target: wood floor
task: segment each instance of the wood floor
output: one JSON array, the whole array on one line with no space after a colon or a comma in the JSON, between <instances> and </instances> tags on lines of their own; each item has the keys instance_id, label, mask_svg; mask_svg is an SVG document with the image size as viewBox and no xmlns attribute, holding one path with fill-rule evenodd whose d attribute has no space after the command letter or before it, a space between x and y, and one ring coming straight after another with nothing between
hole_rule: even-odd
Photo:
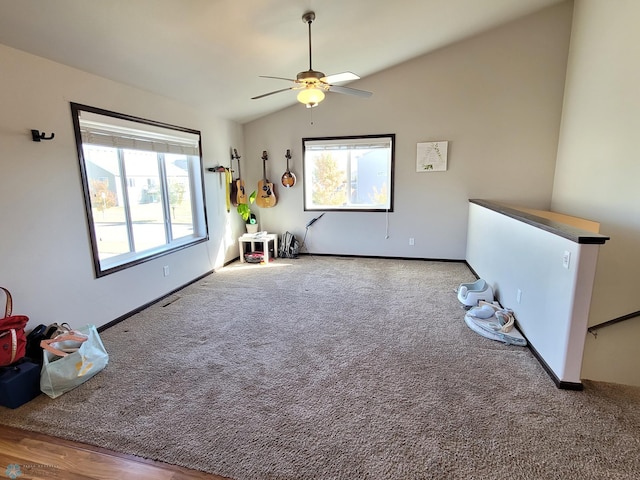
<instances>
[{"instance_id":1,"label":"wood floor","mask_svg":"<svg viewBox=\"0 0 640 480\"><path fill-rule=\"evenodd\" d=\"M14 478L18 480L118 480L123 479L152 480L229 480L224 477L208 474L125 454L110 451L97 447L56 438L41 434L0 425L0 478ZM14 477L8 474L13 471Z\"/></svg>"}]
</instances>

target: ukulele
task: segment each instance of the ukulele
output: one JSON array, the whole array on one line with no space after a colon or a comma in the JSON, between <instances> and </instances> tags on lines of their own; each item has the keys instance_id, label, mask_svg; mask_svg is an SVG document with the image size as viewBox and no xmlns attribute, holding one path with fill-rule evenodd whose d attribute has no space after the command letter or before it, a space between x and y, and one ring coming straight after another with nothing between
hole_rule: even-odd
<instances>
[{"instance_id":1,"label":"ukulele","mask_svg":"<svg viewBox=\"0 0 640 480\"><path fill-rule=\"evenodd\" d=\"M289 188L295 185L296 181L296 176L290 170L289 165L289 161L291 158L290 150L288 148L285 155L287 162L286 172L282 175L281 182L284 187Z\"/></svg>"},{"instance_id":2,"label":"ukulele","mask_svg":"<svg viewBox=\"0 0 640 480\"><path fill-rule=\"evenodd\" d=\"M262 159L263 161L263 179L258 182L258 192L256 200L256 204L262 208L267 208L274 207L277 201L274 190L273 184L269 182L266 176L266 162L268 159L267 152L263 151Z\"/></svg>"},{"instance_id":3,"label":"ukulele","mask_svg":"<svg viewBox=\"0 0 640 480\"><path fill-rule=\"evenodd\" d=\"M238 164L238 177L232 184L232 195L231 200L235 207L239 204L247 204L248 202L246 193L244 180L241 179L241 175L240 158L236 149L234 147L232 155L232 159L236 159ZM235 194L234 196L233 190L235 190Z\"/></svg>"}]
</instances>

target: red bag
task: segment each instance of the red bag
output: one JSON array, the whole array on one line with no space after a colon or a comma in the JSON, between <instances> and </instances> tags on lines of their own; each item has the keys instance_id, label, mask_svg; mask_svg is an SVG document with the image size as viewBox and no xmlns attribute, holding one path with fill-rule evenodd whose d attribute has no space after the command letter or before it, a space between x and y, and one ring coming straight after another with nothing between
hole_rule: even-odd
<instances>
[{"instance_id":1,"label":"red bag","mask_svg":"<svg viewBox=\"0 0 640 480\"><path fill-rule=\"evenodd\" d=\"M29 320L27 316L21 315L12 316L12 298L10 293L7 289L0 287L6 294L6 305L4 317L0 319L0 366L6 366L12 364L25 356L26 352L26 339L25 328Z\"/></svg>"}]
</instances>

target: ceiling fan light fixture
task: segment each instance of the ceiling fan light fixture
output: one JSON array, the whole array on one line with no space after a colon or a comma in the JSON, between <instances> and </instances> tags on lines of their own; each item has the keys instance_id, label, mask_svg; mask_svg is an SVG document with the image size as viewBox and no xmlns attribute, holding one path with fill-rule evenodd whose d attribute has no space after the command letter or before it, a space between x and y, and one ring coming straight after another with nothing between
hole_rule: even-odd
<instances>
[{"instance_id":1,"label":"ceiling fan light fixture","mask_svg":"<svg viewBox=\"0 0 640 480\"><path fill-rule=\"evenodd\" d=\"M313 86L308 86L299 92L297 96L297 100L301 103L306 104L307 108L311 108L317 106L325 97L325 93L320 89Z\"/></svg>"}]
</instances>

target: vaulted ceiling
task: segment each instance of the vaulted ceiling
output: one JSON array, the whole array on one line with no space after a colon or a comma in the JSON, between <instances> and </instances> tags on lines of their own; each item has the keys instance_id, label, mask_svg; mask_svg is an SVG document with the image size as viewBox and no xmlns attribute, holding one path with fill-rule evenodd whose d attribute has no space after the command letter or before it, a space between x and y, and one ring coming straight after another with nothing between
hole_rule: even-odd
<instances>
[{"instance_id":1,"label":"vaulted ceiling","mask_svg":"<svg viewBox=\"0 0 640 480\"><path fill-rule=\"evenodd\" d=\"M297 73L308 69L308 28L302 19L303 12L314 10L317 18L312 24L313 68L329 74L350 71L364 77L564 0L136 0L0 0L0 43L85 71L187 103L207 108L217 116L243 123L296 103L295 92L288 91L257 100L251 97L290 86L286 81L260 78L260 74L294 79ZM349 85L358 88L357 81Z\"/></svg>"}]
</instances>

